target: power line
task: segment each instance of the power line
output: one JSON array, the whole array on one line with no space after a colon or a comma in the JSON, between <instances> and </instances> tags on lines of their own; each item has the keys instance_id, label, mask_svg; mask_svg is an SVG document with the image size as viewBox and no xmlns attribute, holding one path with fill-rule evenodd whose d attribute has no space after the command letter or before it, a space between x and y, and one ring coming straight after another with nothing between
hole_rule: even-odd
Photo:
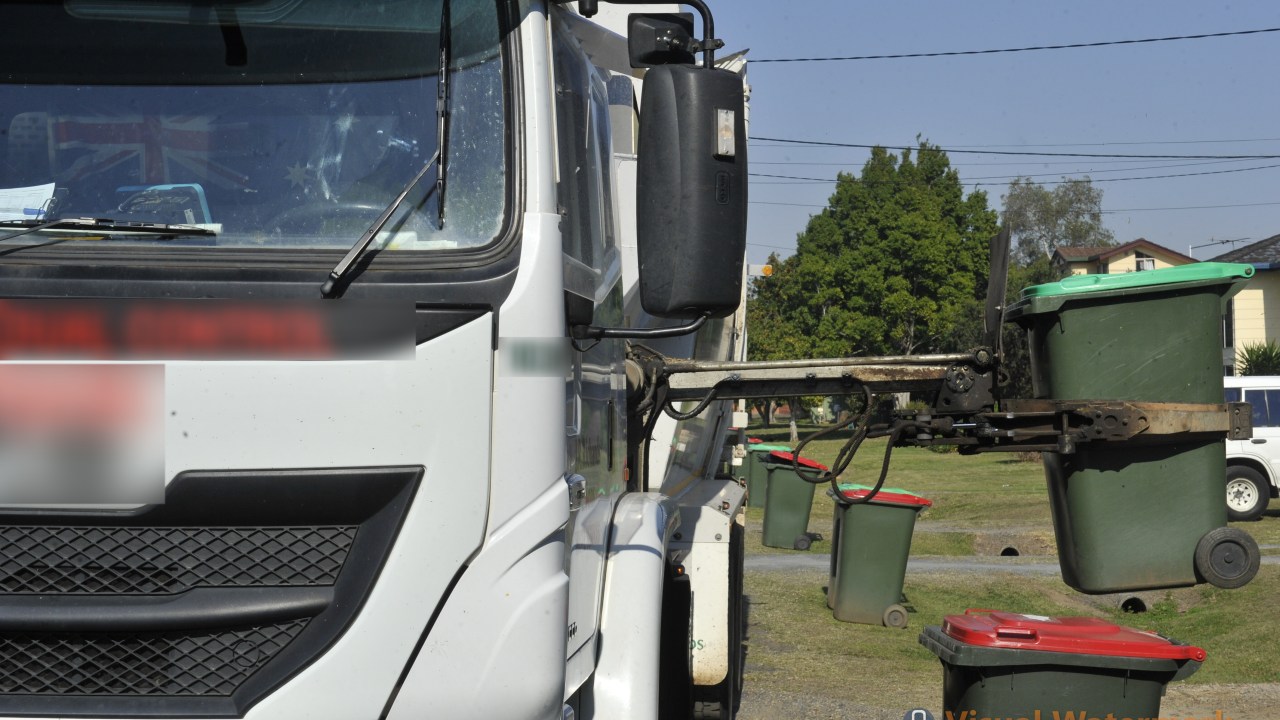
<instances>
[{"instance_id":1,"label":"power line","mask_svg":"<svg viewBox=\"0 0 1280 720\"><path fill-rule=\"evenodd\" d=\"M750 246L765 247L777 249L782 250L794 250L794 247L782 246L771 244L752 242L745 243Z\"/></svg>"},{"instance_id":2,"label":"power line","mask_svg":"<svg viewBox=\"0 0 1280 720\"><path fill-rule=\"evenodd\" d=\"M1243 160L1280 159L1280 155L1268 154L1238 155L1163 155L1141 154L1087 153L982 150L929 146L928 149L947 153L999 155L1012 156L1076 157L1095 158L1171 159ZM786 143L805 146L842 147L868 149L879 148L887 150L909 150L918 151L920 147L848 143L777 138L759 137L752 136L749 140Z\"/></svg>"},{"instance_id":3,"label":"power line","mask_svg":"<svg viewBox=\"0 0 1280 720\"><path fill-rule=\"evenodd\" d=\"M1143 44L1249 35L1278 32L1280 28L1264 28L1258 29L1188 35L1064 44L992 49L919 53L884 54L880 55L782 58L751 59L750 64L771 63L827 62L965 56L1055 50L1089 48L1109 46Z\"/></svg>"},{"instance_id":4,"label":"power line","mask_svg":"<svg viewBox=\"0 0 1280 720\"><path fill-rule=\"evenodd\" d=\"M964 148L1045 147L1083 147L1106 146L1159 145L1212 144L1234 144L1260 142L1278 142L1280 138L1254 138L1250 139L1226 139L1192 140L1140 141L1114 141L1087 143L1032 143L998 144L958 145L954 147Z\"/></svg>"},{"instance_id":5,"label":"power line","mask_svg":"<svg viewBox=\"0 0 1280 720\"><path fill-rule=\"evenodd\" d=\"M748 201L748 204L752 204L778 206L802 207L809 208L826 208L826 205L805 204L797 203L778 202L768 201L756 201Z\"/></svg>"},{"instance_id":6,"label":"power line","mask_svg":"<svg viewBox=\"0 0 1280 720\"><path fill-rule=\"evenodd\" d=\"M1280 202L1262 202L1258 203L1224 204L1218 205L1185 206L1146 208L1135 208L1108 210L1099 211L1105 214L1131 212L1160 211L1173 211L1248 207L1271 206L1280 205Z\"/></svg>"},{"instance_id":7,"label":"power line","mask_svg":"<svg viewBox=\"0 0 1280 720\"><path fill-rule=\"evenodd\" d=\"M1086 147L1109 146L1154 145L1216 144L1233 144L1263 142L1280 142L1280 138L1243 138L1237 139L1179 140L1151 141L1108 141L1084 143L1010 143L988 144L954 145L955 148L1003 148L1026 147ZM791 141L780 140L776 142L786 143ZM764 147L778 147L765 145Z\"/></svg>"},{"instance_id":8,"label":"power line","mask_svg":"<svg viewBox=\"0 0 1280 720\"><path fill-rule=\"evenodd\" d=\"M1225 174L1276 168L1280 167L1280 163L1270 165L1211 171L1115 178L1088 178L1094 183L1163 179ZM833 178L829 179L758 173L748 173L752 177L761 177L791 180L801 182L777 183L764 182L756 184L780 184L791 185L814 184L828 184L837 181ZM962 179L962 184L978 187L983 185L992 186L996 183L972 182L984 180L1013 179L1024 177L1037 177L1045 175L1064 175L1061 173L1006 176L990 176ZM1081 181L1077 178L1057 181L1044 181L1036 184L1043 185L1065 184ZM896 180L883 181L858 179L858 183L879 183L883 182L902 183L911 182L906 180ZM1147 168L1127 168L1100 172L1119 172L1145 169ZM1193 166L1200 163L1192 163Z\"/></svg>"},{"instance_id":9,"label":"power line","mask_svg":"<svg viewBox=\"0 0 1280 720\"><path fill-rule=\"evenodd\" d=\"M1145 161L1141 159L1124 160L1056 161L1015 161L993 162L954 162L950 163L953 168L972 167L1038 166L1042 167L1063 165L1068 166L1078 166L1087 163L1091 165L1131 165ZM850 168L855 164L848 161L840 162L778 161L764 161L752 159L749 163L753 166L772 166L781 165L824 167L826 166ZM1225 160L1200 163L1190 163L1194 165L1239 162L1243 162L1239 160ZM1129 167L1113 170L1096 172L1114 172L1138 169ZM1153 167L1182 167L1182 164L1167 164Z\"/></svg>"},{"instance_id":10,"label":"power line","mask_svg":"<svg viewBox=\"0 0 1280 720\"><path fill-rule=\"evenodd\" d=\"M1258 170L1277 168L1280 164L1211 171L1147 176L1115 178L1104 178L1090 179L1095 183L1163 179L1226 174ZM1066 184L1074 181L1069 179L1058 181L1046 181L1037 184L1046 185ZM975 187L983 185L994 185L991 183L975 183Z\"/></svg>"},{"instance_id":11,"label":"power line","mask_svg":"<svg viewBox=\"0 0 1280 720\"><path fill-rule=\"evenodd\" d=\"M1132 208L1101 210L1102 214L1111 214L1131 212L1164 211L1172 211L1214 209L1249 207L1274 206L1280 205L1280 202L1260 202L1258 203L1248 203L1190 206L1155 207L1151 208ZM748 201L752 204L827 209L827 205L808 204L766 201Z\"/></svg>"}]
</instances>

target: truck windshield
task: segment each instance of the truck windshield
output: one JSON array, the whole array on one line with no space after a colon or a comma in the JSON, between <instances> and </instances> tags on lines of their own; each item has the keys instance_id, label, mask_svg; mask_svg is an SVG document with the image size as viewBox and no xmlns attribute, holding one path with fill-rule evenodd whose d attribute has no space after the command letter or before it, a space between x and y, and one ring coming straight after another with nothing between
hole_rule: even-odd
<instances>
[{"instance_id":1,"label":"truck windshield","mask_svg":"<svg viewBox=\"0 0 1280 720\"><path fill-rule=\"evenodd\" d=\"M377 242L386 249L440 251L476 248L492 242L503 224L506 179L505 116L497 3L492 0L454 0L445 15L440 0L351 1L347 0L67 0L0 4L0 25L9 30L0 46L0 221L99 216L116 220L205 226L217 235L189 238L183 244L240 247L346 249L379 215L437 150L440 121L448 122L446 206L442 228L431 175L409 197ZM437 111L442 16L449 21L449 112L442 120Z\"/></svg>"}]
</instances>

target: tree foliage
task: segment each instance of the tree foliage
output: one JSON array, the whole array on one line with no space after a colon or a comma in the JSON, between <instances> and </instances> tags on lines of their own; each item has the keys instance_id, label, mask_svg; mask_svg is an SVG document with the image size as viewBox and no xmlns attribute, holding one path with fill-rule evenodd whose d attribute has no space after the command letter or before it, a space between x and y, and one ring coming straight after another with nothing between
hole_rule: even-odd
<instances>
[{"instance_id":1,"label":"tree foliage","mask_svg":"<svg viewBox=\"0 0 1280 720\"><path fill-rule=\"evenodd\" d=\"M997 217L983 192L966 194L944 151L923 141L916 150L895 155L876 147L858 176L841 172L827 208L812 217L797 239L797 253L781 261L773 256L774 276L754 280L748 307L749 351L752 360L828 356L900 354L962 350L974 318L979 324L989 265L988 242L997 229Z\"/></svg>"},{"instance_id":2,"label":"tree foliage","mask_svg":"<svg viewBox=\"0 0 1280 720\"><path fill-rule=\"evenodd\" d=\"M1050 259L1057 247L1102 247L1115 245L1113 233L1102 225L1102 191L1094 186L1088 177L1080 180L1067 180L1050 190L1025 178L1018 178L1011 182L1007 194L1003 196L1004 208L1003 221L1011 231L1013 258L1016 264L1028 265L1038 259Z\"/></svg>"},{"instance_id":3,"label":"tree foliage","mask_svg":"<svg viewBox=\"0 0 1280 720\"><path fill-rule=\"evenodd\" d=\"M1257 376L1280 375L1280 345L1273 339L1266 342L1259 342L1244 345L1237 355L1237 364L1241 376Z\"/></svg>"}]
</instances>

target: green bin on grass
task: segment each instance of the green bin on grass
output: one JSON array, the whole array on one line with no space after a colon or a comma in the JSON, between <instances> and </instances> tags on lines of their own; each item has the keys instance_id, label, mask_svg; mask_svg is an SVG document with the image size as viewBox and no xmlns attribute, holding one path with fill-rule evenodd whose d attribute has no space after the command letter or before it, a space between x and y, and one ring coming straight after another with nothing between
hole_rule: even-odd
<instances>
[{"instance_id":1,"label":"green bin on grass","mask_svg":"<svg viewBox=\"0 0 1280 720\"><path fill-rule=\"evenodd\" d=\"M1223 439L1190 438L1171 442L1081 442L1073 454L1043 454L1062 577L1067 584L1087 594L1187 586L1206 581L1227 588L1246 584L1256 572L1260 553L1249 534L1226 526L1223 490L1225 459ZM1167 269L1114 275L1076 275L1059 282L1027 287L1005 315L1028 332L1034 393L1038 399L1221 403L1223 366L1220 326L1224 305L1254 272L1252 265L1199 263Z\"/></svg>"},{"instance_id":2,"label":"green bin on grass","mask_svg":"<svg viewBox=\"0 0 1280 720\"><path fill-rule=\"evenodd\" d=\"M835 497L833 491L827 491L834 501L831 561L827 597L828 606L837 620L902 628L907 626L907 611L900 603L914 526L919 512L933 503L929 500L899 488L882 488L868 501L849 503ZM854 500L866 497L872 488L843 483L840 487L843 498Z\"/></svg>"},{"instance_id":3,"label":"green bin on grass","mask_svg":"<svg viewBox=\"0 0 1280 720\"><path fill-rule=\"evenodd\" d=\"M769 547L802 550L808 550L812 541L808 528L814 493L815 485L799 476L794 468L794 456L791 452L773 451L762 459L767 472L764 515L762 524L763 544ZM815 478L829 468L824 465L803 457L798 460L803 471Z\"/></svg>"},{"instance_id":4,"label":"green bin on grass","mask_svg":"<svg viewBox=\"0 0 1280 720\"><path fill-rule=\"evenodd\" d=\"M1176 643L1158 635L1113 625L1097 618L1077 617L1054 618L1001 612L972 610L963 615L946 615L943 626L926 627L918 641L940 658L943 669L943 708L948 717L1105 718L1159 718L1161 698L1168 682L1185 679L1197 671L1206 655L1201 648Z\"/></svg>"},{"instance_id":5,"label":"green bin on grass","mask_svg":"<svg viewBox=\"0 0 1280 720\"><path fill-rule=\"evenodd\" d=\"M747 507L764 507L768 472L765 466L765 459L772 451L789 452L791 448L786 445L762 443L756 443L747 445L746 471L747 485Z\"/></svg>"}]
</instances>

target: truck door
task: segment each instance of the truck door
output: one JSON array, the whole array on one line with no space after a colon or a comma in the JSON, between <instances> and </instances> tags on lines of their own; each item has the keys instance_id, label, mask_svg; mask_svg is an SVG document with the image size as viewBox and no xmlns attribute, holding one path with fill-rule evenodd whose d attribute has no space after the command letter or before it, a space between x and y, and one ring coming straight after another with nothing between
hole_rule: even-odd
<instances>
[{"instance_id":1,"label":"truck door","mask_svg":"<svg viewBox=\"0 0 1280 720\"><path fill-rule=\"evenodd\" d=\"M623 325L620 256L616 241L616 210L612 173L608 99L605 82L561 18L557 17L553 34L558 166L557 191L563 241L566 302L592 308L592 324L606 326ZM570 479L581 491L581 503L571 517L566 540L570 586L567 656L573 656L595 636L602 586L607 534L614 504L626 485L623 477L625 392L623 347L620 340L580 343L573 347L571 373L566 382L566 465ZM569 683L575 671L589 672L591 662L571 663Z\"/></svg>"}]
</instances>

